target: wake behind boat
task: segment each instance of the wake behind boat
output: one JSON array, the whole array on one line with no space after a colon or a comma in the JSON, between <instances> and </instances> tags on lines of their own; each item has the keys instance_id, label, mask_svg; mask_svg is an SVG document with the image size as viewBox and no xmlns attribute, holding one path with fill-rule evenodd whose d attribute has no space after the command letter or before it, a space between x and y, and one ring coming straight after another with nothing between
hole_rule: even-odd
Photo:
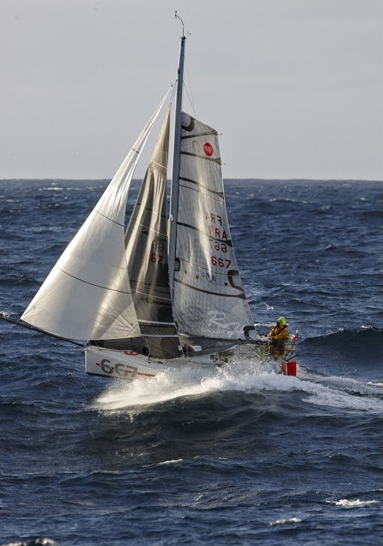
<instances>
[{"instance_id":1,"label":"wake behind boat","mask_svg":"<svg viewBox=\"0 0 383 546\"><path fill-rule=\"evenodd\" d=\"M182 103L185 39L182 35L174 113L172 153L169 153L171 108L167 111L129 222L125 222L128 193L138 160L154 124L165 102L165 97L144 128L94 209L58 261L18 322L44 333L68 340L85 340L85 369L86 373L119 378L151 377L164 370L188 366L209 367L221 365L234 356L236 346L248 345L252 359L259 363L273 363L277 372L294 374L293 349L289 349L278 359L271 354L265 339L257 334L240 275L229 227L222 175L218 136L216 130L182 111ZM170 208L167 215L166 191L169 154L172 159L172 174Z\"/></svg>"}]
</instances>

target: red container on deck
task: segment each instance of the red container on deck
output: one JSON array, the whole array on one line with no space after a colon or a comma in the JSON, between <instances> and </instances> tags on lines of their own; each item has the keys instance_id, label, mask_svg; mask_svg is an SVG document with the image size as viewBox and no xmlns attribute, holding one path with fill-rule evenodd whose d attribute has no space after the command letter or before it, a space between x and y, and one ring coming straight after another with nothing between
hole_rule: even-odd
<instances>
[{"instance_id":1,"label":"red container on deck","mask_svg":"<svg viewBox=\"0 0 383 546\"><path fill-rule=\"evenodd\" d=\"M289 361L291 362L282 361L282 372L285 376L286 375L296 376L296 361Z\"/></svg>"}]
</instances>

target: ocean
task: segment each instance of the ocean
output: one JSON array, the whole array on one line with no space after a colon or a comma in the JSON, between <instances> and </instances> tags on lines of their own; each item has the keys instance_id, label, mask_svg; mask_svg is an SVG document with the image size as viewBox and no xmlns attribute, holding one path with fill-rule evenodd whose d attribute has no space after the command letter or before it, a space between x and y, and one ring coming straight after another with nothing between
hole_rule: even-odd
<instances>
[{"instance_id":1,"label":"ocean","mask_svg":"<svg viewBox=\"0 0 383 546\"><path fill-rule=\"evenodd\" d=\"M153 379L126 382L85 375L82 348L0 321L0 545L103 546L255 545L270 546L381 545L383 489L382 472L383 324L382 255L383 183L370 181L226 180L226 192L231 231L246 292L255 322L274 322L281 314L288 319L290 333L298 332L298 377L271 374L247 360L210 371L185 370L175 375L165 373ZM40 180L0 182L0 311L19 317L62 252L97 201L108 181Z\"/></svg>"}]
</instances>

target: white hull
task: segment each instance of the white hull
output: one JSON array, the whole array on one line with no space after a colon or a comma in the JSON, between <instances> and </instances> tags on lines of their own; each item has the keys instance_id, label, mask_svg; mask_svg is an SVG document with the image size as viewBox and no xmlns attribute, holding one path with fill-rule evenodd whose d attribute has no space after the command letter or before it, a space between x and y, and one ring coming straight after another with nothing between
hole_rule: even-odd
<instances>
[{"instance_id":1,"label":"white hull","mask_svg":"<svg viewBox=\"0 0 383 546\"><path fill-rule=\"evenodd\" d=\"M213 368L223 365L225 362L219 358L216 353L192 358L180 358L164 362L151 360L147 357L139 354L133 351L116 350L103 348L91 345L85 348L85 371L89 374L112 378L121 379L132 380L136 378L151 378L166 370L172 370L176 371L183 367L208 368ZM273 373L280 373L286 375L296 375L296 362L287 362L283 360L267 362L257 359L256 355L252 354L252 360L258 360L259 364L264 364L266 372Z\"/></svg>"},{"instance_id":2,"label":"white hull","mask_svg":"<svg viewBox=\"0 0 383 546\"><path fill-rule=\"evenodd\" d=\"M136 378L143 377L149 378L154 377L162 371L172 369L175 371L182 367L189 366L203 368L220 366L223 362L216 358L216 354L212 355L206 355L190 359L182 358L166 361L166 364L159 361L152 361L145 356L130 350L126 351L120 350L107 349L95 346L87 346L85 349L85 370L88 374L120 379L125 379L132 380Z\"/></svg>"}]
</instances>

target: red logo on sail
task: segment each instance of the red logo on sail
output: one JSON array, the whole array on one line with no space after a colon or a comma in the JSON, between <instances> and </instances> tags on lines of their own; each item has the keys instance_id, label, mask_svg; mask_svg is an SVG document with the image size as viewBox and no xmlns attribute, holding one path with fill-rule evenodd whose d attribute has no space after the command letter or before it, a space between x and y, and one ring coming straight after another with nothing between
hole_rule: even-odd
<instances>
[{"instance_id":1,"label":"red logo on sail","mask_svg":"<svg viewBox=\"0 0 383 546\"><path fill-rule=\"evenodd\" d=\"M206 155L210 157L212 156L214 151L212 145L210 143L206 142L204 145L204 150Z\"/></svg>"}]
</instances>

